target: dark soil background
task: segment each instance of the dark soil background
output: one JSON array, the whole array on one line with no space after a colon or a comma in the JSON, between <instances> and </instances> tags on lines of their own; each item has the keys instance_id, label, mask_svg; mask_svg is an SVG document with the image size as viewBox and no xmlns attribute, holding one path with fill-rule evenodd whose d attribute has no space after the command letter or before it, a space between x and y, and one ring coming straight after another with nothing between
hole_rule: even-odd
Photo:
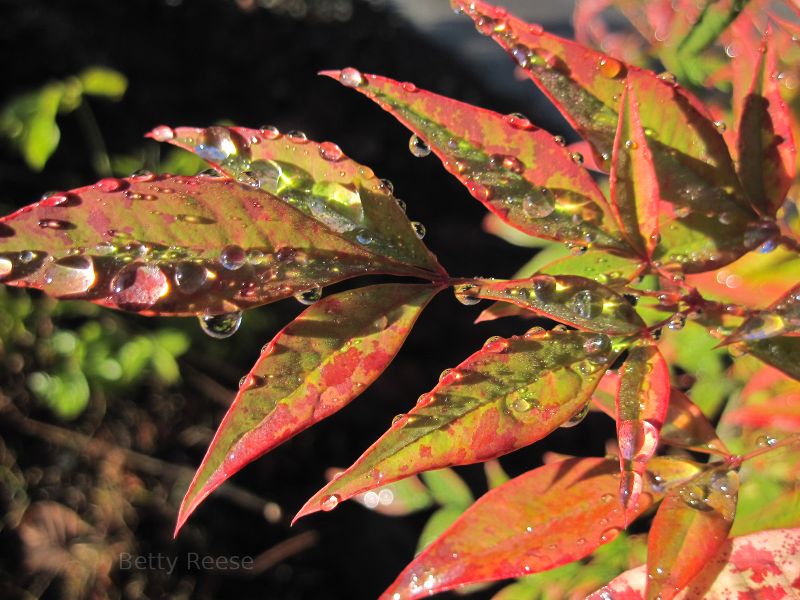
<instances>
[{"instance_id":1,"label":"dark soil background","mask_svg":"<svg viewBox=\"0 0 800 600\"><path fill-rule=\"evenodd\" d=\"M134 330L157 328L165 322L192 331L194 345L181 364L184 381L181 387L106 398L102 413L94 405L76 422L62 423L30 399L22 378L2 373L2 393L16 408L0 413L3 452L10 453L27 479L31 499L61 502L97 525L96 511L121 511L95 530L93 542L105 549L110 574L77 591L58 578L30 572L30 545L8 524L0 533L0 595L4 597L238 598L359 600L377 597L411 558L427 512L403 518L383 517L352 503L306 519L290 529L287 523L306 498L322 486L326 467L348 465L389 426L392 416L411 407L419 395L433 386L442 370L457 364L492 335L511 335L533 325L513 319L475 326L471 323L484 306L464 307L445 292L428 307L398 358L380 380L345 410L283 445L233 478L234 492L212 494L174 542L171 535L180 497L230 399L237 384L271 336L302 308L290 300L246 314L241 332L225 341L203 337L194 322L123 317ZM452 274L509 277L532 254L481 231L484 210L432 157L417 160L407 151L408 131L363 97L315 74L318 70L352 65L503 112L524 112L543 125L538 109L496 96L451 56L380 5L354 2L350 19L342 23L314 17L296 19L261 8L246 10L230 0L190 0L174 6L154 0L110 1L0 0L0 102L98 63L119 70L129 78L129 90L120 103L89 100L111 154L126 154L156 143L142 140L142 134L160 123L206 126L224 119L243 125L276 124L281 130L302 129L312 140L335 140L346 153L393 181L398 196L408 201L408 214L428 227L425 240ZM10 147L0 149L0 203L5 211L32 202L46 190L71 188L95 180L85 139L73 115L61 118L62 143L42 173L32 173ZM503 465L513 476L540 464L543 451L602 456L612 423L592 414L579 428L558 430L544 442L503 459ZM186 568L187 553L260 556L260 570L250 575ZM156 553L179 558L177 570L170 575L163 570L119 570L116 558L122 549L140 556ZM64 442L51 430L22 426L26 418L102 441L101 447L88 445L83 437ZM486 490L480 465L458 469L478 495ZM102 488L125 507L103 504ZM264 517L260 498L270 502L271 520ZM499 585L471 596L488 599Z\"/></svg>"}]
</instances>

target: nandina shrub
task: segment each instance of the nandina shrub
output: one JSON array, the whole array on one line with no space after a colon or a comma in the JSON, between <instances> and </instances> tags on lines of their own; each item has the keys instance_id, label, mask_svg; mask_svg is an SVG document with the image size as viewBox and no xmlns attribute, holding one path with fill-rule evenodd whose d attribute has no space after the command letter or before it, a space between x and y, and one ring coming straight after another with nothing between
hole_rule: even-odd
<instances>
[{"instance_id":1,"label":"nandina shrub","mask_svg":"<svg viewBox=\"0 0 800 600\"><path fill-rule=\"evenodd\" d=\"M0 276L7 285L35 287L59 298L81 299L146 316L195 316L213 338L234 335L245 310L292 296L310 306L266 344L217 431L180 508L176 533L204 498L249 462L350 403L391 363L427 302L448 287L462 304L494 301L478 319L546 317L553 328L533 327L507 339L494 336L441 379L350 467L337 475L299 510L298 518L354 498L373 507L419 494L419 472L448 511L442 534L428 543L385 593L386 599L416 598L469 584L541 573L580 559L602 557L632 521L651 514L645 566L623 574L591 597L671 597L685 588L694 596L732 593L786 595L799 586L796 433L800 412L800 302L797 207L787 196L795 179L794 116L783 97L787 72L792 73L791 24L738 2L685 7L691 20L652 1L649 13L628 2L617 3L647 41L666 28L676 41L651 48L627 37L619 48L640 50L629 62L546 32L484 2L457 2L453 5L501 45L562 112L585 142L569 147L520 114L502 115L354 68L322 73L376 102L414 132L408 146L417 157L433 153L489 212L487 227L517 241L537 239L544 250L512 280L452 277L423 243L424 226L408 219L390 184L347 156L332 142L315 143L301 133L238 127L157 127L148 136L194 152L213 168L191 177L143 172L48 196L0 220ZM576 426L592 407L616 420L616 457L550 457L544 465L506 482L493 459L541 439L560 426ZM446 467L485 461L493 489L476 502ZM322 298L322 287L369 273L416 279L354 288ZM577 28L585 42L597 37L605 1L579 4ZM712 71L703 65L732 31L737 35L735 58ZM708 82L732 93L728 104L705 102L677 78L697 87ZM633 63L654 57L676 68L661 75ZM525 593L525 579L500 592L500 598ZM590 593L585 578L560 594ZM724 374L719 357L728 347L734 363ZM748 382L734 397L728 382Z\"/></svg>"}]
</instances>

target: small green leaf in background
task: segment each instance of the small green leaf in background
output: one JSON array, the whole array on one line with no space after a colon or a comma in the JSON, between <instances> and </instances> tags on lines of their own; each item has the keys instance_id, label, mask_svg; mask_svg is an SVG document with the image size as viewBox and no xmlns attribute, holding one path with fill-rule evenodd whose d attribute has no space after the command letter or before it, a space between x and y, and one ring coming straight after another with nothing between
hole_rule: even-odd
<instances>
[{"instance_id":1,"label":"small green leaf in background","mask_svg":"<svg viewBox=\"0 0 800 600\"><path fill-rule=\"evenodd\" d=\"M86 69L77 76L82 86L83 94L108 98L115 101L121 99L127 90L128 84L127 78L121 73L115 70L104 67L94 66Z\"/></svg>"}]
</instances>

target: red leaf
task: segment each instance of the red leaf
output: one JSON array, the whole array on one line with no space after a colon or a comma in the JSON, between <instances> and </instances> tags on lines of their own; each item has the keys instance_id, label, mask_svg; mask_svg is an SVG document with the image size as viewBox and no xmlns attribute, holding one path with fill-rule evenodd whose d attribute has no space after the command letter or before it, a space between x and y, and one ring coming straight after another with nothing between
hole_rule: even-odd
<instances>
[{"instance_id":1,"label":"red leaf","mask_svg":"<svg viewBox=\"0 0 800 600\"><path fill-rule=\"evenodd\" d=\"M777 61L774 48L770 42L772 33L768 31L759 52L750 89L744 99L737 130L738 146L738 170L744 188L757 210L764 216L773 216L782 205L794 178L796 151L793 138L791 114L780 93Z\"/></svg>"},{"instance_id":2,"label":"red leaf","mask_svg":"<svg viewBox=\"0 0 800 600\"><path fill-rule=\"evenodd\" d=\"M741 341L752 341L797 333L800 329L800 284L798 284L776 301L768 309L757 312L751 316L722 343L729 344Z\"/></svg>"},{"instance_id":3,"label":"red leaf","mask_svg":"<svg viewBox=\"0 0 800 600\"><path fill-rule=\"evenodd\" d=\"M527 279L506 281L480 280L462 285L455 290L462 296L489 299L508 302L563 323L571 325L583 330L599 332L614 336L639 334L646 326L631 304L621 295L591 279L573 276L538 275Z\"/></svg>"},{"instance_id":4,"label":"red leaf","mask_svg":"<svg viewBox=\"0 0 800 600\"><path fill-rule=\"evenodd\" d=\"M430 285L384 284L351 290L319 300L277 334L263 350L261 356L242 383L238 393L217 431L181 505L176 532L201 502L215 489L246 465L298 433L338 411L359 395L378 377L394 358L423 308L440 289Z\"/></svg>"},{"instance_id":5,"label":"red leaf","mask_svg":"<svg viewBox=\"0 0 800 600\"><path fill-rule=\"evenodd\" d=\"M670 394L669 366L654 344L640 344L630 348L628 356L620 370L619 385L616 396L616 416L620 466L622 473L620 484L620 496L624 507L628 510L636 506L643 484L643 478L647 463L656 451L659 440L659 433L666 415Z\"/></svg>"},{"instance_id":6,"label":"red leaf","mask_svg":"<svg viewBox=\"0 0 800 600\"><path fill-rule=\"evenodd\" d=\"M727 541L712 560L708 562L680 598L705 598L710 600L734 598L741 600L757 599L788 600L800 595L800 529L776 529L734 538ZM642 600L647 577L646 568L642 566L625 572L607 585L589 596L587 600L606 600L610 597L621 600Z\"/></svg>"},{"instance_id":7,"label":"red leaf","mask_svg":"<svg viewBox=\"0 0 800 600\"><path fill-rule=\"evenodd\" d=\"M365 246L373 253L438 274L446 273L421 240L392 193L391 184L376 177L370 168L359 164L348 157L332 142L315 143L299 132L283 135L273 128L256 129L217 126L204 129L184 127L173 129L162 125L150 133L149 137L176 145L193 152L242 184L274 194L300 211L349 239Z\"/></svg>"},{"instance_id":8,"label":"red leaf","mask_svg":"<svg viewBox=\"0 0 800 600\"><path fill-rule=\"evenodd\" d=\"M243 186L225 178L161 176L148 174L122 179L103 179L97 184L53 195L0 219L0 279L6 284L39 288L54 296L90 300L102 305L150 315L207 315L235 312L366 273L384 273L427 277L430 272L373 254L365 247L344 237L268 193Z\"/></svg>"},{"instance_id":9,"label":"red leaf","mask_svg":"<svg viewBox=\"0 0 800 600\"><path fill-rule=\"evenodd\" d=\"M360 75L360 85L352 86L346 75L355 70L326 71L322 74L342 81L376 102L411 130L443 161L445 168L467 186L472 195L509 225L536 237L624 249L627 245L616 238L614 222L604 197L589 174L580 164L580 155L573 154L547 132L536 128L522 115L502 115L420 89L413 85L374 75Z\"/></svg>"},{"instance_id":10,"label":"red leaf","mask_svg":"<svg viewBox=\"0 0 800 600\"><path fill-rule=\"evenodd\" d=\"M659 239L659 225L660 193L649 144L640 120L639 103L633 88L628 84L623 92L619 122L614 143L610 180L610 190L613 208L623 232L634 247L646 258L651 258Z\"/></svg>"},{"instance_id":11,"label":"red leaf","mask_svg":"<svg viewBox=\"0 0 800 600\"><path fill-rule=\"evenodd\" d=\"M413 600L467 584L522 576L547 570L589 555L599 546L614 539L624 527L622 511L615 499L618 477L614 460L595 458L572 458L532 470L487 493L468 509L454 524L412 561L380 598L388 600ZM652 461L662 480L672 483L692 476L698 469L692 463L663 458ZM643 512L664 493L648 487L637 513Z\"/></svg>"},{"instance_id":12,"label":"red leaf","mask_svg":"<svg viewBox=\"0 0 800 600\"><path fill-rule=\"evenodd\" d=\"M489 339L483 348L446 374L432 391L421 396L416 406L407 414L396 417L391 429L376 442L345 472L312 497L294 519L321 510L328 510L354 495L419 472L443 467L480 462L503 455L539 440L584 409L595 386L618 352L608 344L595 343L604 336L573 331L552 330L506 339L497 337ZM594 353L588 359L585 346L590 346Z\"/></svg>"},{"instance_id":13,"label":"red leaf","mask_svg":"<svg viewBox=\"0 0 800 600\"><path fill-rule=\"evenodd\" d=\"M673 598L675 593L687 586L709 561L713 559L725 542L735 515L739 480L737 472L724 465L703 472L680 486L669 491L656 514L649 534L647 570L648 575L647 598L666 600Z\"/></svg>"}]
</instances>

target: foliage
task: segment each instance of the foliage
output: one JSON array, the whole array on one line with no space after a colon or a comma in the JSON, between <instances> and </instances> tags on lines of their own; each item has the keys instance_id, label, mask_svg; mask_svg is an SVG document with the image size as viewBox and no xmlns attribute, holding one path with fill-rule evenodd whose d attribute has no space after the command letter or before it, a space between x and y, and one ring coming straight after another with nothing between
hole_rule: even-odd
<instances>
[{"instance_id":1,"label":"foliage","mask_svg":"<svg viewBox=\"0 0 800 600\"><path fill-rule=\"evenodd\" d=\"M426 228L408 218L390 183L350 158L334 142L312 142L301 132L282 133L273 127L156 127L148 137L188 150L213 168L190 177L139 171L125 178L106 177L93 185L48 195L0 220L0 278L5 283L148 316L197 316L204 331L217 339L236 333L245 310L292 296L310 306L266 344L230 406L183 501L175 534L204 499L249 462L352 402L390 365L426 304L448 286L463 305L495 301L477 320L539 317L556 323L549 330L536 326L507 339L495 336L442 377L350 467L335 475L294 517L331 510L349 498L387 514L402 514L438 505L420 539L420 552L383 595L398 600L506 578L523 578L497 594L499 599L584 594L633 564L646 548L646 566L620 576L594 596L671 598L684 589L729 591L729 572L750 572L736 590L763 589L766 571L796 587L797 503L798 383L800 376L800 261L796 206L788 194L795 184L794 93L780 67L796 75L793 53L781 51L793 26L755 2L710 2L683 13L658 0L643 14L640 3L589 0L580 4L575 20L581 40L600 39L602 9L616 4L647 40L663 42L629 60L556 36L484 2L455 0L453 7L504 48L585 140L572 148L519 114L503 115L355 68L321 73L373 100L413 132L408 149L419 158L433 153L490 213L487 229L542 251L511 280L452 277L422 241ZM79 410L91 385L101 385L113 361L145 359L167 384L178 376L173 359L186 349L186 338L168 331L134 338L119 349L89 320L82 352L74 352L76 340L53 336L52 353L63 358L28 382L32 391L67 416ZM593 406L616 421L617 442L611 457L557 457L511 480L494 459L540 440L559 427L577 426ZM52 89L35 101L50 108L20 125L25 132L49 129L45 153L27 159L40 167L56 143ZM485 461L491 490L477 500L450 467ZM366 274L413 278L416 283L378 283L321 297L323 287ZM100 355L97 381L74 381L74 362ZM708 55L736 31L734 60L717 65ZM653 513L646 542L622 533L633 521ZM642 66L654 56L676 71L659 74ZM732 92L725 102L703 93L705 83ZM82 91L90 94L96 78L86 77Z\"/></svg>"}]
</instances>

